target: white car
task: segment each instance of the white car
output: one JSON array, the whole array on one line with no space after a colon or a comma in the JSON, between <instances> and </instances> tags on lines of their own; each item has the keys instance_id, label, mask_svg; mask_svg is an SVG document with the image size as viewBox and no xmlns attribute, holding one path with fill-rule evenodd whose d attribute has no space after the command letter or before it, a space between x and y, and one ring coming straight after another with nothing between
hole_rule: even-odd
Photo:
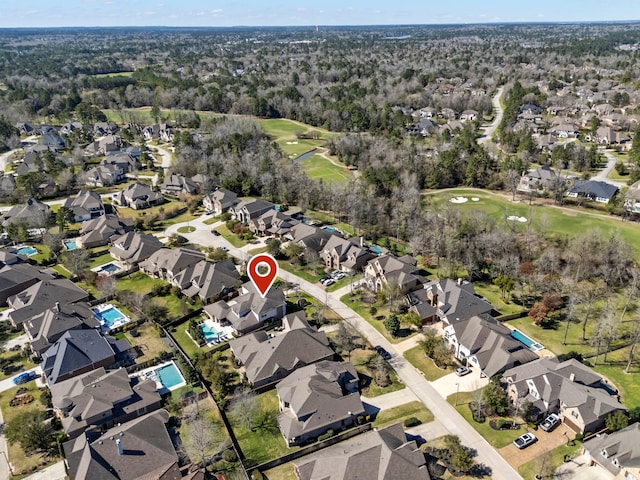
<instances>
[{"instance_id":1,"label":"white car","mask_svg":"<svg viewBox=\"0 0 640 480\"><path fill-rule=\"evenodd\" d=\"M552 414L548 415L540 425L540 428L545 431L548 432L552 431L560 422L560 417L559 419L558 415L552 413Z\"/></svg>"},{"instance_id":2,"label":"white car","mask_svg":"<svg viewBox=\"0 0 640 480\"><path fill-rule=\"evenodd\" d=\"M537 441L537 439L534 434L530 433L525 433L512 442L519 449L523 449L531 445Z\"/></svg>"}]
</instances>

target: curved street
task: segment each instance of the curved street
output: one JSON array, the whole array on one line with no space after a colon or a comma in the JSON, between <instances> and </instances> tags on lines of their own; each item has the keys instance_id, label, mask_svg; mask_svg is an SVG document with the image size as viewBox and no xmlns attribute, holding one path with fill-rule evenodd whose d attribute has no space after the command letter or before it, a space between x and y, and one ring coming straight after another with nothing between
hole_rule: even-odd
<instances>
[{"instance_id":1,"label":"curved street","mask_svg":"<svg viewBox=\"0 0 640 480\"><path fill-rule=\"evenodd\" d=\"M433 414L435 418L451 434L459 436L463 444L476 451L476 461L489 467L492 471L491 479L513 480L521 478L517 471L455 410L432 384L423 377L421 373L406 360L394 345L390 342L363 318L340 301L340 296L344 294L344 288L337 292L326 292L325 288L317 284L313 284L291 273L280 269L278 277L285 281L297 284L301 290L319 301L324 302L373 345L380 345L392 354L392 358L389 362L396 372L398 377ZM196 229L190 233L178 233L193 243L209 247L224 247L228 249L229 254L246 262L249 257L248 251L259 247L261 245L249 244L241 248L235 248L221 236L214 236L211 231L217 224L208 225L203 222L212 216L204 215L192 221L174 225L165 230L165 235L177 234L180 227L188 226Z\"/></svg>"}]
</instances>

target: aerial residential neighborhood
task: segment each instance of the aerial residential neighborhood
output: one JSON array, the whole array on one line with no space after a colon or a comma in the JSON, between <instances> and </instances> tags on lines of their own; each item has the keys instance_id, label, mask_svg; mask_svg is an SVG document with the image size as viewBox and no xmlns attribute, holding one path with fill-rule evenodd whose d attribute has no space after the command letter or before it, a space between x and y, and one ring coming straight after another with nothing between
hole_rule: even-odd
<instances>
[{"instance_id":1,"label":"aerial residential neighborhood","mask_svg":"<svg viewBox=\"0 0 640 480\"><path fill-rule=\"evenodd\" d=\"M446 25L183 27L9 28L0 23L0 479L301 480L640 479L640 352L640 126L640 25L636 22L461 23ZM69 2L99 19L102 2Z\"/></svg>"}]
</instances>

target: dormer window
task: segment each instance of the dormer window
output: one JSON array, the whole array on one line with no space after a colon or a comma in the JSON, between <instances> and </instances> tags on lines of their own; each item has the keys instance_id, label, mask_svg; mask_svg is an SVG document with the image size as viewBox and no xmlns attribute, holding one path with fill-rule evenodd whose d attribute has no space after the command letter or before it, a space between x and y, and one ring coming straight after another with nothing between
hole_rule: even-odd
<instances>
[{"instance_id":1,"label":"dormer window","mask_svg":"<svg viewBox=\"0 0 640 480\"><path fill-rule=\"evenodd\" d=\"M601 450L601 454L604 458L608 458L609 455L608 454L606 449L603 449Z\"/></svg>"}]
</instances>

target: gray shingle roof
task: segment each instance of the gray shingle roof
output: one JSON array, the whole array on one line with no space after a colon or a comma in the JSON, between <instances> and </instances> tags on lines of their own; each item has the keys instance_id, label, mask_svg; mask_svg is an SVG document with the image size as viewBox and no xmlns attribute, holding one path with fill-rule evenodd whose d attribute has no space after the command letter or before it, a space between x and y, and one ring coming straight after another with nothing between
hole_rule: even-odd
<instances>
[{"instance_id":1,"label":"gray shingle roof","mask_svg":"<svg viewBox=\"0 0 640 480\"><path fill-rule=\"evenodd\" d=\"M583 444L583 448L601 465L614 475L620 473L620 468L636 468L640 467L640 423L635 423L617 432L607 434L607 433L594 437ZM620 466L613 465L614 459ZM606 458L602 453L606 452Z\"/></svg>"}]
</instances>

